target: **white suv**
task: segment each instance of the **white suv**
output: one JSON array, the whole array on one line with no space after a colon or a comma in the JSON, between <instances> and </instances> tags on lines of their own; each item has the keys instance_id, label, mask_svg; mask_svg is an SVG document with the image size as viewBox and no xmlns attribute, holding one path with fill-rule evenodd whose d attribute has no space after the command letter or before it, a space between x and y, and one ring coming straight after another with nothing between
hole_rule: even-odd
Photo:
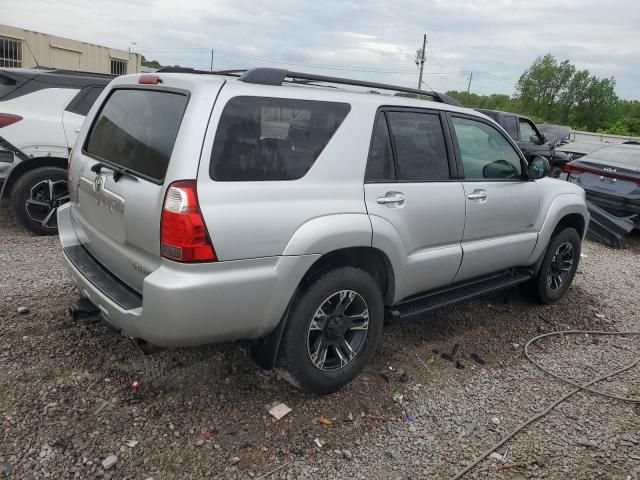
<instances>
[{"instance_id":1,"label":"white suv","mask_svg":"<svg viewBox=\"0 0 640 480\"><path fill-rule=\"evenodd\" d=\"M75 312L99 312L105 320L148 349L244 339L253 340L254 352L264 366L278 365L294 383L309 391L330 392L349 382L373 355L382 333L384 312L402 318L526 282L539 301L550 304L564 296L579 265L581 242L589 221L583 189L570 183L545 177L550 165L540 156L529 166L508 134L483 114L457 106L442 94L274 69L254 69L240 75L164 72L115 78L88 114L69 162L70 202L58 209L60 239L66 261L84 299L71 310ZM434 101L340 90L326 85L348 83L358 87L404 91L431 97Z\"/></svg>"},{"instance_id":2,"label":"white suv","mask_svg":"<svg viewBox=\"0 0 640 480\"><path fill-rule=\"evenodd\" d=\"M44 235L57 233L56 211L58 206L68 200L66 169L69 154L86 115L96 99L114 76L59 70L1 68L0 73L0 203L11 207L17 223L35 234Z\"/></svg>"}]
</instances>

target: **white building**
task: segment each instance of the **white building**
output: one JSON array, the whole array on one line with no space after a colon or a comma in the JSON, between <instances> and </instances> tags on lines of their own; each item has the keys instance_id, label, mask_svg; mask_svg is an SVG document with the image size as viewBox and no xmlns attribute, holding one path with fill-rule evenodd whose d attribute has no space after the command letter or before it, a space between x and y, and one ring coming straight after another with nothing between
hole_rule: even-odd
<instances>
[{"instance_id":1,"label":"white building","mask_svg":"<svg viewBox=\"0 0 640 480\"><path fill-rule=\"evenodd\" d=\"M0 24L0 67L13 67L32 68L38 66L118 75L141 72L141 58L139 54L47 34L13 27Z\"/></svg>"}]
</instances>

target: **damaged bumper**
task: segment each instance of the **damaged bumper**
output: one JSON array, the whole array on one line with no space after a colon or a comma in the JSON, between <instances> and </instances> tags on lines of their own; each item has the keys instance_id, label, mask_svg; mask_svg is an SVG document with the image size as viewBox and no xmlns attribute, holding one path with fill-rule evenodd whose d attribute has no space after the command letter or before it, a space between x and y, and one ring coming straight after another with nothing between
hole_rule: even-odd
<instances>
[{"instance_id":1,"label":"damaged bumper","mask_svg":"<svg viewBox=\"0 0 640 480\"><path fill-rule=\"evenodd\" d=\"M591 216L587 238L615 248L624 248L626 241L626 236L635 228L635 224L639 221L638 215L634 215L626 217L619 217L612 214L587 199L586 205Z\"/></svg>"}]
</instances>

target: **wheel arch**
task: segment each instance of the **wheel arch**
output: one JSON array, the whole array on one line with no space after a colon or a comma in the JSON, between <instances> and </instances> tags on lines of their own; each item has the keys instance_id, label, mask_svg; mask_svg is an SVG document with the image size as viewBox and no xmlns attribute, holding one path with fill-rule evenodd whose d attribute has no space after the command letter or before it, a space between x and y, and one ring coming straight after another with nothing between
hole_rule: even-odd
<instances>
[{"instance_id":1,"label":"wheel arch","mask_svg":"<svg viewBox=\"0 0 640 480\"><path fill-rule=\"evenodd\" d=\"M559 232L567 228L572 228L576 229L581 239L584 239L588 225L588 213L581 213L573 211L568 212L564 212L556 221L552 230L548 231L544 238L544 247L541 251L533 269L535 275L538 274L551 239Z\"/></svg>"},{"instance_id":2,"label":"wheel arch","mask_svg":"<svg viewBox=\"0 0 640 480\"><path fill-rule=\"evenodd\" d=\"M309 267L296 288L278 325L266 336L254 342L251 351L253 358L262 368L271 369L275 365L280 348L280 344L292 304L296 296L324 274L336 268L347 266L359 268L369 273L380 287L384 303L389 304L393 301L395 290L395 276L391 262L385 253L378 249L370 247L346 247L333 250L321 256Z\"/></svg>"},{"instance_id":3,"label":"wheel arch","mask_svg":"<svg viewBox=\"0 0 640 480\"><path fill-rule=\"evenodd\" d=\"M12 194L14 186L21 176L30 171L43 167L58 167L66 171L68 159L60 157L34 157L20 162L14 166L10 172L0 191L0 202L8 202Z\"/></svg>"}]
</instances>

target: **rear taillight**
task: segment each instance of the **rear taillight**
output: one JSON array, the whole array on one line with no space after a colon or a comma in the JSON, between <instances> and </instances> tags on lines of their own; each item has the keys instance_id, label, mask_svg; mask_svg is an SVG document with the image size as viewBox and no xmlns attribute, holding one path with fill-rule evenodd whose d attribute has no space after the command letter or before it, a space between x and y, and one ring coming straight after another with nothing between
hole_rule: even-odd
<instances>
[{"instance_id":1,"label":"rear taillight","mask_svg":"<svg viewBox=\"0 0 640 480\"><path fill-rule=\"evenodd\" d=\"M165 258L181 262L208 262L218 260L199 207L195 181L179 181L171 184L166 191L161 220L161 255Z\"/></svg>"},{"instance_id":2,"label":"rear taillight","mask_svg":"<svg viewBox=\"0 0 640 480\"><path fill-rule=\"evenodd\" d=\"M627 175L610 170L583 166L568 163L563 166L563 170L568 173L573 174L589 173L597 175L602 178L606 177L607 178L634 182L640 187L640 181L636 175Z\"/></svg>"},{"instance_id":3,"label":"rear taillight","mask_svg":"<svg viewBox=\"0 0 640 480\"><path fill-rule=\"evenodd\" d=\"M24 118L18 115L0 113L0 128L2 128L11 125L20 121Z\"/></svg>"}]
</instances>

